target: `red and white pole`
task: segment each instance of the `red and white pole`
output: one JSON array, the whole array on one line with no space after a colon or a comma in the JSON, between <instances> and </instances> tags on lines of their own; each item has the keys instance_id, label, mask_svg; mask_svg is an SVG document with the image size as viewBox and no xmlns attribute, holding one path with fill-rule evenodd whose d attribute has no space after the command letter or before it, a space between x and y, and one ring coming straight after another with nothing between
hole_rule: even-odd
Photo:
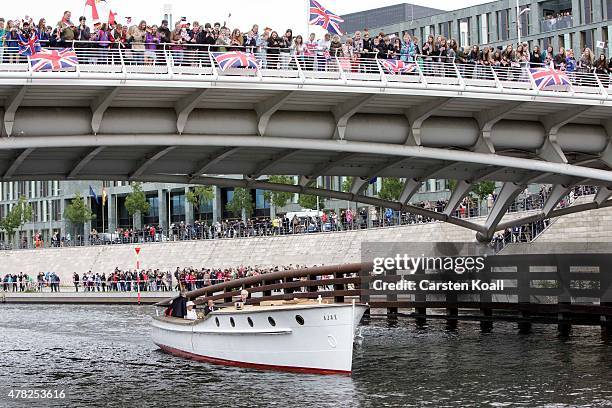
<instances>
[{"instance_id":1,"label":"red and white pole","mask_svg":"<svg viewBox=\"0 0 612 408\"><path fill-rule=\"evenodd\" d=\"M141 248L139 247L135 247L136 257L136 275L137 279L136 279L138 295L137 294L137 299L139 306L141 301L140 284L140 272L139 274L140 265L139 256Z\"/></svg>"}]
</instances>

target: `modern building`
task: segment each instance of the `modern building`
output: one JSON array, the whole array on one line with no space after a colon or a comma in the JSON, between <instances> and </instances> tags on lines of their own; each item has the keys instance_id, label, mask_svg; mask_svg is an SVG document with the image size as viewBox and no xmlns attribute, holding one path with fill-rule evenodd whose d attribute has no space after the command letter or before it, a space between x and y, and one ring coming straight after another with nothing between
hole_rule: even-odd
<instances>
[{"instance_id":1,"label":"modern building","mask_svg":"<svg viewBox=\"0 0 612 408\"><path fill-rule=\"evenodd\" d=\"M345 20L341 28L346 32L351 33L366 28L377 27L381 27L408 22L446 12L443 10L421 6L408 3L405 3L348 14L341 17Z\"/></svg>"},{"instance_id":2,"label":"modern building","mask_svg":"<svg viewBox=\"0 0 612 408\"><path fill-rule=\"evenodd\" d=\"M405 32L418 36L421 41L429 35L441 35L456 39L461 46L483 45L504 46L510 43L516 43L520 32L521 42L526 41L532 48L535 44L543 48L551 44L556 51L559 47L572 48L578 54L586 47L590 48L597 54L605 51L606 55L610 55L609 39L612 34L612 0L519 0L518 4L513 0L501 0L455 10L426 15L419 15L421 7L414 5L414 15L407 14L401 10L409 10L409 4L404 4L350 14L343 16L348 23L345 27L348 33L367 27L371 33L384 32L391 35L401 35ZM377 18L384 9L396 10L392 18ZM517 25L517 13L520 18Z\"/></svg>"}]
</instances>

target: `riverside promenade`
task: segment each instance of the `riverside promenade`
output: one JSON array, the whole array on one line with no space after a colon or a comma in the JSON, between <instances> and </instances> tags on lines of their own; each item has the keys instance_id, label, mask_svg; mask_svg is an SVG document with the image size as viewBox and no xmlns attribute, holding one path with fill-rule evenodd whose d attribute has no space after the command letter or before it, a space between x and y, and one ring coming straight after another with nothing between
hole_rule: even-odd
<instances>
[{"instance_id":1,"label":"riverside promenade","mask_svg":"<svg viewBox=\"0 0 612 408\"><path fill-rule=\"evenodd\" d=\"M146 291L140 292L140 300L138 297L138 292L86 292L82 291L76 292L73 287L61 287L59 292L51 292L48 287L42 292L0 292L0 304L13 304L17 303L26 304L143 304L147 305L156 303L179 294L177 291Z\"/></svg>"}]
</instances>

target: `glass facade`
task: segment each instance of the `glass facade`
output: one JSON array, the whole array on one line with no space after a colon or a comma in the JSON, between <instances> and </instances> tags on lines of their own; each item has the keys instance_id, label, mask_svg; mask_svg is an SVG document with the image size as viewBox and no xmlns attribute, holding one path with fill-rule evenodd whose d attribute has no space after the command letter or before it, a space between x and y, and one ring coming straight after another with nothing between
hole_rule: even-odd
<instances>
[{"instance_id":1,"label":"glass facade","mask_svg":"<svg viewBox=\"0 0 612 408\"><path fill-rule=\"evenodd\" d=\"M176 193L171 193L170 208L171 213L170 218L171 222L175 223L177 222L186 221L185 210L185 192L178 192Z\"/></svg>"}]
</instances>

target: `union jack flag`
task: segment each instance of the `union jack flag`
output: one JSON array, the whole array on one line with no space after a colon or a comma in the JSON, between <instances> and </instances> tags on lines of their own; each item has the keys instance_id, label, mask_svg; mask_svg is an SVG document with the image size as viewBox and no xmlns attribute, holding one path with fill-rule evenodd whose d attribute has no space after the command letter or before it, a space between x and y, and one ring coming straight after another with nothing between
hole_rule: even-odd
<instances>
[{"instance_id":1,"label":"union jack flag","mask_svg":"<svg viewBox=\"0 0 612 408\"><path fill-rule=\"evenodd\" d=\"M537 68L531 68L530 71L535 82L536 87L540 90L564 90L571 86L571 81L566 73L558 70L555 70L553 64L552 66Z\"/></svg>"},{"instance_id":2,"label":"union jack flag","mask_svg":"<svg viewBox=\"0 0 612 408\"><path fill-rule=\"evenodd\" d=\"M380 61L382 66L386 72L392 75L414 73L417 69L416 63L411 63L399 60L387 59L381 59Z\"/></svg>"},{"instance_id":3,"label":"union jack flag","mask_svg":"<svg viewBox=\"0 0 612 408\"><path fill-rule=\"evenodd\" d=\"M38 36L34 31L28 39L21 34L19 34L18 40L19 50L19 54L25 56L30 56L40 51L41 47Z\"/></svg>"},{"instance_id":4,"label":"union jack flag","mask_svg":"<svg viewBox=\"0 0 612 408\"><path fill-rule=\"evenodd\" d=\"M59 50L50 50L46 49L33 55L29 58L31 67L33 72L48 71L59 71L76 69L79 63L75 50L71 48L66 48Z\"/></svg>"},{"instance_id":5,"label":"union jack flag","mask_svg":"<svg viewBox=\"0 0 612 408\"><path fill-rule=\"evenodd\" d=\"M321 5L318 1L310 0L310 25L317 25L322 27L326 30L331 34L342 35L343 33L338 23L343 23L344 21L341 17L333 13Z\"/></svg>"},{"instance_id":6,"label":"union jack flag","mask_svg":"<svg viewBox=\"0 0 612 408\"><path fill-rule=\"evenodd\" d=\"M236 51L221 53L213 53L214 58L223 72L229 68L244 68L257 69L259 68L259 64L254 54Z\"/></svg>"}]
</instances>

